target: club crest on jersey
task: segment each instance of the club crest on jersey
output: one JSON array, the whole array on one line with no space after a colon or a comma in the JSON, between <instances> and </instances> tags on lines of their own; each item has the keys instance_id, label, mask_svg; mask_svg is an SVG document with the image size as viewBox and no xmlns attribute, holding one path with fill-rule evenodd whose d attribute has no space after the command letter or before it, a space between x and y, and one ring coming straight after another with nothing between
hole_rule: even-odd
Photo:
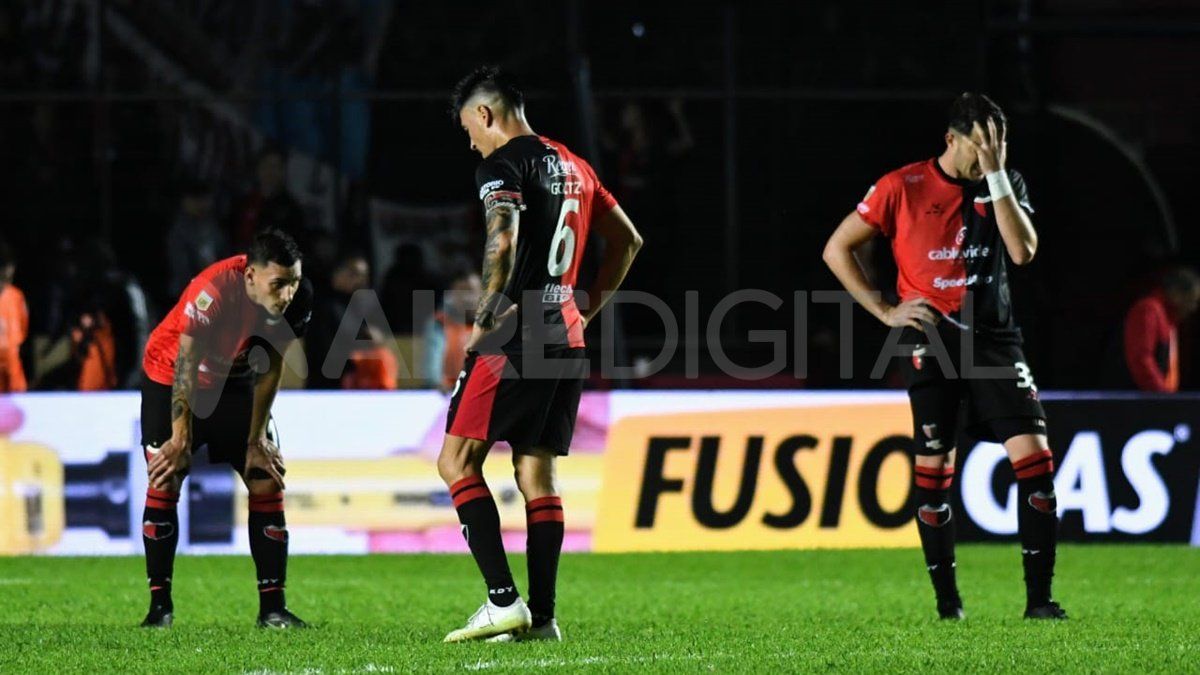
<instances>
[{"instance_id":1,"label":"club crest on jersey","mask_svg":"<svg viewBox=\"0 0 1200 675\"><path fill-rule=\"evenodd\" d=\"M268 525L263 528L263 534L268 538L281 543L288 543L288 532L286 528L274 525Z\"/></svg>"},{"instance_id":2,"label":"club crest on jersey","mask_svg":"<svg viewBox=\"0 0 1200 675\"><path fill-rule=\"evenodd\" d=\"M205 291L201 291L195 300L195 306L200 312L207 311L213 302L213 298Z\"/></svg>"},{"instance_id":3,"label":"club crest on jersey","mask_svg":"<svg viewBox=\"0 0 1200 675\"><path fill-rule=\"evenodd\" d=\"M937 435L937 423L933 424L923 424L922 428L927 438L935 438Z\"/></svg>"}]
</instances>

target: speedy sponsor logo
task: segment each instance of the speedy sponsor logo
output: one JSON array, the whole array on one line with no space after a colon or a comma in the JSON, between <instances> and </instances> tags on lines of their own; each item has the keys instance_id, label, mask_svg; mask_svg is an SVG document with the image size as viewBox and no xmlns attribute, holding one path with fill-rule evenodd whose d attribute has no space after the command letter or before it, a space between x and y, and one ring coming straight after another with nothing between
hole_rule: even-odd
<instances>
[{"instance_id":1,"label":"speedy sponsor logo","mask_svg":"<svg viewBox=\"0 0 1200 675\"><path fill-rule=\"evenodd\" d=\"M980 277L977 273L966 277L961 277L950 279L939 277L935 278L932 285L939 290L944 290L952 288L959 288L978 285ZM989 275L984 278L984 284L989 284L993 282L993 276Z\"/></svg>"},{"instance_id":2,"label":"speedy sponsor logo","mask_svg":"<svg viewBox=\"0 0 1200 675\"><path fill-rule=\"evenodd\" d=\"M904 403L888 403L674 414L622 418L610 432L594 547L598 551L774 549L812 547L901 547L918 545L909 500L912 480L909 408Z\"/></svg>"}]
</instances>

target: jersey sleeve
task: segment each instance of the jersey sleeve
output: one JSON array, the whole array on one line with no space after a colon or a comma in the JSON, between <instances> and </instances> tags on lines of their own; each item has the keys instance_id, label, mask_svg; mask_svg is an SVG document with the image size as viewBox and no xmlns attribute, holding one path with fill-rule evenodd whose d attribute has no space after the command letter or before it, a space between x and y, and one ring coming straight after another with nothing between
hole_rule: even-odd
<instances>
[{"instance_id":1,"label":"jersey sleeve","mask_svg":"<svg viewBox=\"0 0 1200 675\"><path fill-rule=\"evenodd\" d=\"M597 218L609 212L619 204L611 192L593 175L595 186L593 196L592 217Z\"/></svg>"},{"instance_id":2,"label":"jersey sleeve","mask_svg":"<svg viewBox=\"0 0 1200 675\"><path fill-rule=\"evenodd\" d=\"M205 337L211 330L213 325L221 315L222 307L221 295L218 289L210 283L190 285L184 292L184 299L182 333L194 337Z\"/></svg>"},{"instance_id":3,"label":"jersey sleeve","mask_svg":"<svg viewBox=\"0 0 1200 675\"><path fill-rule=\"evenodd\" d=\"M510 161L502 158L489 158L480 164L476 172L476 184L479 191L479 197L486 213L499 204L506 204L523 211L525 207L522 191L523 183L520 170Z\"/></svg>"},{"instance_id":4,"label":"jersey sleeve","mask_svg":"<svg viewBox=\"0 0 1200 675\"><path fill-rule=\"evenodd\" d=\"M1018 171L1009 169L1008 173L1014 196L1019 204L1027 213L1034 214L1034 209L1029 198L1027 186L1025 179Z\"/></svg>"},{"instance_id":5,"label":"jersey sleeve","mask_svg":"<svg viewBox=\"0 0 1200 675\"><path fill-rule=\"evenodd\" d=\"M868 224L882 232L885 236L892 237L895 232L895 216L900 200L900 191L899 182L890 174L882 177L873 185L869 189L857 206L857 211Z\"/></svg>"}]
</instances>

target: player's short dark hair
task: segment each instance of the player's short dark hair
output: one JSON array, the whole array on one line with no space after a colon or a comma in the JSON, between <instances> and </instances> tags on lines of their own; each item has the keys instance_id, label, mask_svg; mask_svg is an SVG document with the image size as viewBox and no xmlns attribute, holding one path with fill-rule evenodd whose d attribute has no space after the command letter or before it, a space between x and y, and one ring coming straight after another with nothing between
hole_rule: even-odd
<instances>
[{"instance_id":1,"label":"player's short dark hair","mask_svg":"<svg viewBox=\"0 0 1200 675\"><path fill-rule=\"evenodd\" d=\"M16 263L16 258L13 250L9 244L4 240L0 238L0 270Z\"/></svg>"},{"instance_id":2,"label":"player's short dark hair","mask_svg":"<svg viewBox=\"0 0 1200 675\"><path fill-rule=\"evenodd\" d=\"M293 237L282 230L270 228L256 233L248 251L248 264L265 265L273 262L288 268L303 258L299 246Z\"/></svg>"},{"instance_id":3,"label":"player's short dark hair","mask_svg":"<svg viewBox=\"0 0 1200 675\"><path fill-rule=\"evenodd\" d=\"M1007 124L1007 119L1002 109L990 98L984 94L969 92L964 92L953 101L950 107L948 117L948 126L959 133L969 137L973 131L973 126L977 121L983 129L987 129L987 119L995 119L999 133L1003 133Z\"/></svg>"},{"instance_id":4,"label":"player's short dark hair","mask_svg":"<svg viewBox=\"0 0 1200 675\"><path fill-rule=\"evenodd\" d=\"M459 81L452 92L449 113L453 121L457 123L460 111L473 96L483 93L500 98L510 109L517 110L524 106L524 95L518 82L511 74L497 66L490 65L477 68Z\"/></svg>"},{"instance_id":5,"label":"player's short dark hair","mask_svg":"<svg viewBox=\"0 0 1200 675\"><path fill-rule=\"evenodd\" d=\"M1172 266L1163 272L1160 279L1160 283L1165 291L1179 293L1195 293L1200 292L1200 276L1194 269L1184 266Z\"/></svg>"}]
</instances>

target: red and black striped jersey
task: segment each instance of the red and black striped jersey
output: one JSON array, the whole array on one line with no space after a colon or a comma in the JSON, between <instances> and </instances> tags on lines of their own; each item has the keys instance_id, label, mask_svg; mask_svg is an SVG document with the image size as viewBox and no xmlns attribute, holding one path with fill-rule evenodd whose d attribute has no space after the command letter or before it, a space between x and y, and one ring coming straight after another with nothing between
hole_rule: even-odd
<instances>
[{"instance_id":1,"label":"red and black striped jersey","mask_svg":"<svg viewBox=\"0 0 1200 675\"><path fill-rule=\"evenodd\" d=\"M998 227L987 181L976 182L949 177L935 158L902 167L883 176L869 190L856 209L862 218L890 239L898 271L897 288L901 301L922 297L945 316L970 323L972 328L998 334L1006 333L1019 337L1013 320L1006 260L1006 249ZM1015 170L1007 169L1014 195L1019 205L1029 213L1033 213L1024 179ZM974 317L959 316L967 291L973 292Z\"/></svg>"},{"instance_id":2,"label":"red and black striped jersey","mask_svg":"<svg viewBox=\"0 0 1200 675\"><path fill-rule=\"evenodd\" d=\"M506 298L519 304L520 331L515 331L502 347L504 351L516 351L527 345L584 347L583 323L574 293L591 222L616 206L616 200L597 178L591 166L562 144L545 137L531 135L514 138L486 158L476 170L476 182L485 213L498 203L507 203L520 209L515 266L503 291Z\"/></svg>"}]
</instances>

